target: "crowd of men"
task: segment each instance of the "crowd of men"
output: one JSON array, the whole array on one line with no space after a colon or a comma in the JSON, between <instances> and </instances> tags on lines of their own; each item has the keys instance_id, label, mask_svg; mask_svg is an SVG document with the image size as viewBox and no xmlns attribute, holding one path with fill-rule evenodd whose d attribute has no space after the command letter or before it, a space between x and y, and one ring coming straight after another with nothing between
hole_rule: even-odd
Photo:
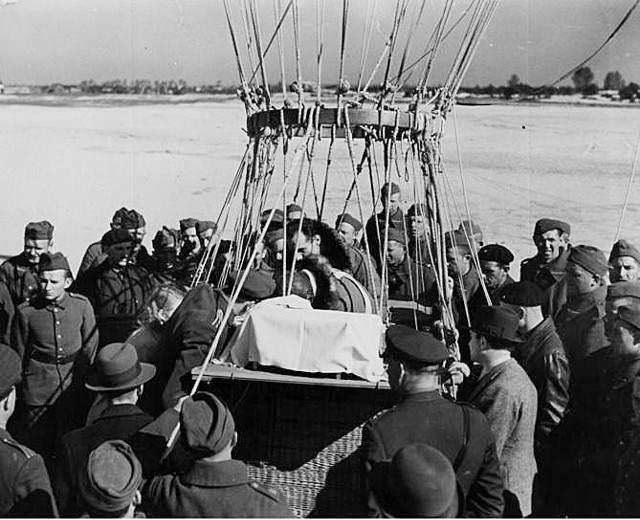
<instances>
[{"instance_id":1,"label":"crowd of men","mask_svg":"<svg viewBox=\"0 0 640 520\"><path fill-rule=\"evenodd\" d=\"M301 206L267 210L259 216L264 233L250 233L237 243L220 238L215 222L186 218L176 230L165 226L153 237L151 254L142 243L146 233L146 219L135 210L119 208L102 239L89 246L74 277L66 256L53 250L54 228L47 220L26 225L22 252L0 265L0 513L6 516L205 516L284 517L293 515L279 491L248 478L245 464L231 457L239 435L227 403L203 390L189 397L192 369L203 363L216 335L219 354L233 335L234 319L222 323L222 315L241 316L255 302L290 291L318 309L372 313L382 308L389 318L384 356L391 388L400 396L397 406L370 419L364 426L361 452L367 492L361 510L371 516L548 517L637 516L640 457L640 251L626 239L615 242L609 255L590 245L571 245L569 223L549 218L538 219L532 234L538 254L522 261L519 282L509 275L515 256L504 244L484 244L481 228L469 220L447 233L438 245L431 212L418 202L403 212L399 187L391 182L381 187L380 210L364 224L347 212L336 217L335 226L305 216ZM247 251L247 272L230 269L228 258ZM438 258L446 258L448 276L444 284L436 269ZM166 448L176 429L180 432L172 449Z\"/></svg>"}]
</instances>

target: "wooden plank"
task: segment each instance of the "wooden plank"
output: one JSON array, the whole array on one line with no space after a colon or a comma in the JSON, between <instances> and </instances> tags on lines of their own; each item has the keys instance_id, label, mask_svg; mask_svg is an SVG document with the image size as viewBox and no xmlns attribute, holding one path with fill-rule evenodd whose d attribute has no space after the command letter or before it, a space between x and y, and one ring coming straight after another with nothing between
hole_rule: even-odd
<instances>
[{"instance_id":1,"label":"wooden plank","mask_svg":"<svg viewBox=\"0 0 640 520\"><path fill-rule=\"evenodd\" d=\"M203 377L203 381L210 381L213 379L224 379L267 382L277 382L287 384L298 384L305 385L350 388L390 389L389 384L385 381L376 383L360 380L309 377L301 376L280 374L256 370L252 370L226 365L216 365L210 364L205 370ZM192 377L195 379L199 374L201 367L197 367L192 370Z\"/></svg>"}]
</instances>

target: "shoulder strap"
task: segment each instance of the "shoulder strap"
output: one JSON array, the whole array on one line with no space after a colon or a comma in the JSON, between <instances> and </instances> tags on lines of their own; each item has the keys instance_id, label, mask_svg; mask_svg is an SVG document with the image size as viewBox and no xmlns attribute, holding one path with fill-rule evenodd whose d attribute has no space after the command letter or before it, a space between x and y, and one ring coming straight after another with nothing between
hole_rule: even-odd
<instances>
[{"instance_id":1,"label":"shoulder strap","mask_svg":"<svg viewBox=\"0 0 640 520\"><path fill-rule=\"evenodd\" d=\"M462 405L463 419L463 439L462 444L460 448L453 464L453 468L456 473L464 460L466 456L470 434L469 413L468 407Z\"/></svg>"}]
</instances>

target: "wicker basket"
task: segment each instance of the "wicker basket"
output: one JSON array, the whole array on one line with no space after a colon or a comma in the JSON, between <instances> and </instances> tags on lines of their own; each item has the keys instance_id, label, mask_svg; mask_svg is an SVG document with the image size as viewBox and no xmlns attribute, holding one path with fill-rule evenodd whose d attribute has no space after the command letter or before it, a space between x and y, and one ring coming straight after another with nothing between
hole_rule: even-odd
<instances>
[{"instance_id":1,"label":"wicker basket","mask_svg":"<svg viewBox=\"0 0 640 520\"><path fill-rule=\"evenodd\" d=\"M381 389L369 383L356 384L352 381L301 378L244 371L242 379L219 368L208 384L209 390L226 400L234 414L240 439L234 453L235 457L249 464L251 477L262 483L276 487L281 491L294 513L299 516L328 517L356 517L364 515L364 497L363 464L360 451L362 425L371 417L394 403L394 397L388 389Z\"/></svg>"}]
</instances>

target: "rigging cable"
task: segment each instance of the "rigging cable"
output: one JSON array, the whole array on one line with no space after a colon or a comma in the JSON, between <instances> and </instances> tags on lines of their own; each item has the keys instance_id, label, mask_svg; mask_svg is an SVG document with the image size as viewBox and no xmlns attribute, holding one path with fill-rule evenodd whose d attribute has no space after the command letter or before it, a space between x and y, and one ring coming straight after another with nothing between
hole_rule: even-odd
<instances>
[{"instance_id":1,"label":"rigging cable","mask_svg":"<svg viewBox=\"0 0 640 520\"><path fill-rule=\"evenodd\" d=\"M613 242L617 242L621 231L626 211L629 201L632 186L635 175L636 168L638 163L640 143L640 132L638 138L636 144L633 164L629 179L624 203L623 204L619 221L615 236Z\"/></svg>"}]
</instances>

